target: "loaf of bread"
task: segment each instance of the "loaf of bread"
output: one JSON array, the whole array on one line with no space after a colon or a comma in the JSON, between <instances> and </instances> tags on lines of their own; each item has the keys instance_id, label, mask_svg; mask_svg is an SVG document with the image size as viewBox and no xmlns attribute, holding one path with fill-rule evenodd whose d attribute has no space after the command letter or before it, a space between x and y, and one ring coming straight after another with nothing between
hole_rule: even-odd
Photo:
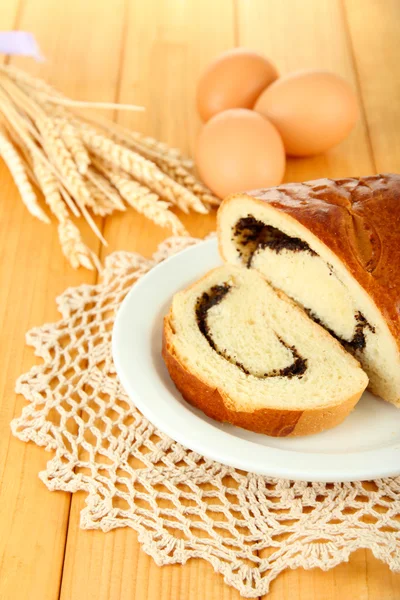
<instances>
[{"instance_id":1,"label":"loaf of bread","mask_svg":"<svg viewBox=\"0 0 400 600\"><path fill-rule=\"evenodd\" d=\"M280 291L273 289L257 271L226 265L210 272L187 289L176 294L169 313L164 320L163 356L172 379L186 400L214 419L273 436L305 435L318 432L337 425L347 416L357 402L369 381L357 361L331 336L320 326L311 320L302 309Z\"/></svg>"},{"instance_id":2,"label":"loaf of bread","mask_svg":"<svg viewBox=\"0 0 400 600\"><path fill-rule=\"evenodd\" d=\"M379 175L357 179L328 180L324 179L235 195L226 199L219 210L218 221L220 251L226 262L259 270L274 287L282 290L304 308L312 319L323 326L359 360L368 375L371 392L400 407L400 175Z\"/></svg>"}]
</instances>

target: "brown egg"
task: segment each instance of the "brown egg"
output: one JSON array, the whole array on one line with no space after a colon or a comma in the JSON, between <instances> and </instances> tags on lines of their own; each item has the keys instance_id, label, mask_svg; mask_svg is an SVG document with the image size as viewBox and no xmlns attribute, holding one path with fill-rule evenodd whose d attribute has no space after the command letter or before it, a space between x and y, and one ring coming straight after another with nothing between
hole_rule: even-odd
<instances>
[{"instance_id":1,"label":"brown egg","mask_svg":"<svg viewBox=\"0 0 400 600\"><path fill-rule=\"evenodd\" d=\"M296 72L288 75L277 80L262 93L255 104L254 109L270 119L280 133L287 153L294 156L307 156L323 152L334 146L346 138L356 123L359 113L356 96L350 85L338 75L323 71L308 70Z\"/></svg>"},{"instance_id":2,"label":"brown egg","mask_svg":"<svg viewBox=\"0 0 400 600\"><path fill-rule=\"evenodd\" d=\"M283 143L275 127L265 118L253 111L246 109L230 109L215 116L204 125L197 142L196 159L197 165L200 175L204 181L216 195L222 198L230 193L277 185L281 183L285 168L285 155Z\"/></svg>"},{"instance_id":3,"label":"brown egg","mask_svg":"<svg viewBox=\"0 0 400 600\"><path fill-rule=\"evenodd\" d=\"M277 71L270 61L258 53L242 48L236 48L222 54L212 62L203 74L199 81L197 91L197 104L199 113L203 121L206 121L216 114L227 109L239 107L251 109L261 92L278 77Z\"/></svg>"}]
</instances>

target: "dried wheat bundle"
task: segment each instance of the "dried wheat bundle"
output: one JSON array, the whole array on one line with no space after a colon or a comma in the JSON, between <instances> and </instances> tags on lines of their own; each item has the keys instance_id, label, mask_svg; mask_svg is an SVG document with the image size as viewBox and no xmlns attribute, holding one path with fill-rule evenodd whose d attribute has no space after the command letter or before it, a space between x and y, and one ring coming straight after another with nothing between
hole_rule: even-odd
<instances>
[{"instance_id":1,"label":"dried wheat bundle","mask_svg":"<svg viewBox=\"0 0 400 600\"><path fill-rule=\"evenodd\" d=\"M179 218L170 208L175 206L186 212L207 213L210 206L217 205L219 201L194 174L192 162L182 156L178 150L141 133L131 131L105 119L80 115L74 109L94 107L136 110L141 108L124 104L80 102L68 98L43 81L11 66L0 66L0 154L10 171L24 203L32 215L49 224L50 220L44 208L45 204L58 222L58 232L62 251L73 267L100 268L98 257L84 244L79 229L70 217L83 217L102 242L106 244L94 217L106 217L116 211L124 211L128 205L162 227L169 228L175 235L188 234ZM36 188L43 194L37 195Z\"/></svg>"}]
</instances>

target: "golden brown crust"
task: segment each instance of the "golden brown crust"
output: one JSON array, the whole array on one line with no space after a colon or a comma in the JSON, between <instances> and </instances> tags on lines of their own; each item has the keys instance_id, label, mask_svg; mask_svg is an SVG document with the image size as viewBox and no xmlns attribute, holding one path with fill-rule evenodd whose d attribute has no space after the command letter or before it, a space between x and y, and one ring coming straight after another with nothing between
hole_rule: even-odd
<instances>
[{"instance_id":1,"label":"golden brown crust","mask_svg":"<svg viewBox=\"0 0 400 600\"><path fill-rule=\"evenodd\" d=\"M339 258L351 274L370 296L386 321L391 332L400 347L400 174L386 174L367 177L335 180L323 179L302 183L287 184L263 190L254 190L247 194L257 201L265 202L294 219L309 230Z\"/></svg>"},{"instance_id":2,"label":"golden brown crust","mask_svg":"<svg viewBox=\"0 0 400 600\"><path fill-rule=\"evenodd\" d=\"M173 338L174 333L170 321L171 316L167 315L164 320L162 355L172 379L186 401L203 411L206 415L220 422L226 422L255 432L277 437L304 435L317 433L335 426L342 422L351 411L361 396L363 390L336 406L302 411L298 410L260 409L252 412L236 411L229 408L224 400L224 395L217 389L210 386L189 371L179 360L174 351Z\"/></svg>"}]
</instances>

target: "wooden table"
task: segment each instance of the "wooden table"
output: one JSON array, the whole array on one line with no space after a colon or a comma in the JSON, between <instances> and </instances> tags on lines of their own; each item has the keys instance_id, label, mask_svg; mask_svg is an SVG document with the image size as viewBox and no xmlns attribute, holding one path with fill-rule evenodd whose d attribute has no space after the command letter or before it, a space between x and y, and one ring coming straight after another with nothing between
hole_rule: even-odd
<instances>
[{"instance_id":1,"label":"wooden table","mask_svg":"<svg viewBox=\"0 0 400 600\"><path fill-rule=\"evenodd\" d=\"M361 108L361 120L349 139L328 154L311 159L290 161L285 180L297 181L325 176L336 177L400 170L400 74L399 70L400 0L282 0L44 0L8 0L0 3L0 29L20 29L34 32L48 61L39 65L27 59L12 59L12 63L41 75L73 98L141 103L147 107L145 114L119 114L118 120L192 153L199 124L193 103L197 78L210 59L223 50L239 44L262 51L276 62L281 72L307 67L327 68L343 75L356 88ZM216 600L240 598L238 592L226 586L205 561L193 560L185 566L158 567L139 547L135 531L124 529L106 533L79 530L79 513L84 505L84 495L47 491L37 477L49 457L44 450L10 437L9 421L20 412L25 400L14 395L14 380L34 362L31 349L24 346L24 333L30 327L57 318L54 298L68 286L95 281L96 274L70 268L61 255L55 226L42 225L26 212L4 165L0 164L1 176L0 225L1 337L0 408L0 600L92 599L101 600ZM272 584L269 600L391 600L400 599L400 575L394 575L369 552L360 550L346 563L324 574L321 570L285 572ZM102 257L115 249L136 250L148 256L167 234L132 211L106 220L102 226L110 247L101 249L85 227L86 238ZM192 233L200 237L214 228L215 216L190 216L184 220Z\"/></svg>"}]
</instances>

